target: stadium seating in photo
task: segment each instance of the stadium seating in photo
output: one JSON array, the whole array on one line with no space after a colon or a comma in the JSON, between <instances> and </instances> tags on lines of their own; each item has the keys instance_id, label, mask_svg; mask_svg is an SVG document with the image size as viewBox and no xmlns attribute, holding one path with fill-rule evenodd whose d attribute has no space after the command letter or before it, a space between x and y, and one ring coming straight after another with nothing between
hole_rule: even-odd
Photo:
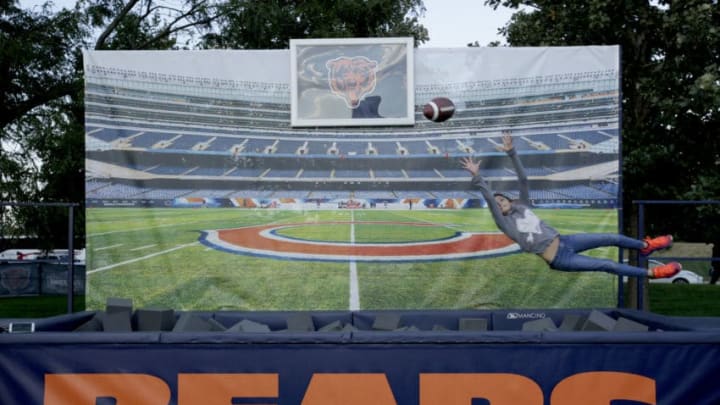
<instances>
[{"instance_id":1,"label":"stadium seating in photo","mask_svg":"<svg viewBox=\"0 0 720 405\"><path fill-rule=\"evenodd\" d=\"M330 141L292 139L292 134L279 132L271 133L255 133L248 131L241 135L201 134L184 134L170 128L164 131L145 129L127 130L97 126L89 124L88 137L122 148L161 150L192 153L217 152L233 153L233 148L240 145L239 154L270 154L315 157L324 155L351 156L397 156L401 147L409 154L415 156L497 152L501 140L498 134L493 137L465 134L449 135L455 138L437 138L427 134L416 133L417 139L397 137L396 139L370 139L357 141L340 138ZM519 135L514 146L520 151L546 151L588 148L604 142L617 136L617 131L584 130L580 131L545 133L541 132ZM368 132L362 136L372 136Z\"/></svg>"},{"instance_id":2,"label":"stadium seating in photo","mask_svg":"<svg viewBox=\"0 0 720 405\"><path fill-rule=\"evenodd\" d=\"M290 109L288 104L239 100L218 99L209 95L205 97L162 93L121 87L95 84L90 77L87 84L87 110L89 114L119 118L143 118L150 121L181 122L185 120L195 124L226 125L231 127L288 128ZM617 120L617 94L579 89L562 93L553 93L472 101L464 101L465 108L459 109L454 118L446 123L447 127L466 127L477 128L540 123L594 119ZM417 127L432 127L431 123L421 118L420 106L416 106Z\"/></svg>"},{"instance_id":3,"label":"stadium seating in photo","mask_svg":"<svg viewBox=\"0 0 720 405\"><path fill-rule=\"evenodd\" d=\"M415 106L419 118L413 126L389 128L289 128L290 104L276 101L274 85L260 83L246 94L216 96L211 90L200 88L184 95L185 88L161 89L170 85L160 83L151 90L121 85L112 86L89 77L87 87L86 143L88 164L87 195L89 199L170 199L188 196L224 197L256 195L250 190L261 181L265 190L260 198L281 198L298 195L325 194L339 187L347 189L346 193L375 190L392 195L410 190L429 190L432 198L443 198L442 193L466 195L468 176L457 164L458 157L472 154L483 159L483 174L501 189L508 189L515 176L499 148L502 144L501 130L513 128L515 143L533 183L531 198L548 202L572 200L596 200L612 205L617 193L617 170L587 184L592 165L611 165L618 160L618 91L607 87L609 82L572 82L541 85L529 95L516 96L511 88L497 88L480 100L475 93L459 94L456 99L460 107L453 119L440 125L421 118L421 106ZM430 85L418 90L418 101L444 91L442 85ZM550 181L560 173L563 181Z\"/></svg>"}]
</instances>

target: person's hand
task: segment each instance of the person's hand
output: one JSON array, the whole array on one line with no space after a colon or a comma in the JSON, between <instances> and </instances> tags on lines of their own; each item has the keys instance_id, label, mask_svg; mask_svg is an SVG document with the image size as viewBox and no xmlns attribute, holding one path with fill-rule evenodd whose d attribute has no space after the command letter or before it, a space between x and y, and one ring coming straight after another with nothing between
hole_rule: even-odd
<instances>
[{"instance_id":1,"label":"person's hand","mask_svg":"<svg viewBox=\"0 0 720 405\"><path fill-rule=\"evenodd\" d=\"M512 132L507 130L502 132L502 136L503 144L502 149L504 152L508 152L513 149L513 142L511 133Z\"/></svg>"},{"instance_id":2,"label":"person's hand","mask_svg":"<svg viewBox=\"0 0 720 405\"><path fill-rule=\"evenodd\" d=\"M460 160L461 166L466 170L473 176L474 176L478 175L480 166L480 161L475 162L471 157L465 157Z\"/></svg>"}]
</instances>

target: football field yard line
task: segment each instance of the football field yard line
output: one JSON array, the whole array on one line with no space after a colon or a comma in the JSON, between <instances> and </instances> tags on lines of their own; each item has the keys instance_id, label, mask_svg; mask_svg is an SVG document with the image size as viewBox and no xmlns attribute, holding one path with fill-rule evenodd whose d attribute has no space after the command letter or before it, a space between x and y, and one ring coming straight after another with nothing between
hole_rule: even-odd
<instances>
[{"instance_id":1,"label":"football field yard line","mask_svg":"<svg viewBox=\"0 0 720 405\"><path fill-rule=\"evenodd\" d=\"M359 290L358 285L357 264L355 260L351 260L349 264L350 272L350 281L349 308L350 311L355 311L360 310Z\"/></svg>"},{"instance_id":2,"label":"football field yard line","mask_svg":"<svg viewBox=\"0 0 720 405\"><path fill-rule=\"evenodd\" d=\"M192 221L177 223L173 223L160 225L156 225L148 227L136 228L111 231L87 234L87 237L91 237L108 235L120 233L134 232L138 231L149 230L166 227L171 227L184 225L201 222L196 220L197 221Z\"/></svg>"},{"instance_id":3,"label":"football field yard line","mask_svg":"<svg viewBox=\"0 0 720 405\"><path fill-rule=\"evenodd\" d=\"M154 253L144 256L121 262L98 268L87 272L88 275L94 273L98 272L112 269L123 265L137 262L154 257L158 256L178 250L189 246L198 245L200 242L193 242L191 243L177 246L173 248L167 250Z\"/></svg>"},{"instance_id":4,"label":"football field yard line","mask_svg":"<svg viewBox=\"0 0 720 405\"><path fill-rule=\"evenodd\" d=\"M357 262L352 256L349 265L349 310L353 311L361 309L360 308L359 287L357 271ZM351 244L355 244L354 212L351 212L351 216L350 239Z\"/></svg>"},{"instance_id":5,"label":"football field yard line","mask_svg":"<svg viewBox=\"0 0 720 405\"><path fill-rule=\"evenodd\" d=\"M148 245L142 246L135 248L129 250L131 251L135 251L148 249L154 247L158 245L156 244L152 244Z\"/></svg>"},{"instance_id":6,"label":"football field yard line","mask_svg":"<svg viewBox=\"0 0 720 405\"><path fill-rule=\"evenodd\" d=\"M92 250L95 251L100 251L109 249L122 246L124 245L122 243L118 243L120 244L116 244L107 246L100 247Z\"/></svg>"},{"instance_id":7,"label":"football field yard line","mask_svg":"<svg viewBox=\"0 0 720 405\"><path fill-rule=\"evenodd\" d=\"M442 222L438 222L427 219L423 219L412 215L405 214L401 215L397 215L401 218L405 218L411 222L415 222L423 224L433 225L445 227L451 229L462 230L462 225L458 224Z\"/></svg>"},{"instance_id":8,"label":"football field yard line","mask_svg":"<svg viewBox=\"0 0 720 405\"><path fill-rule=\"evenodd\" d=\"M420 218L412 215L412 211L405 211L405 214L396 214L400 219L404 219L410 222L414 222L420 224L433 225L437 227L441 227L459 232L465 233L468 232L467 228L469 224L463 224L444 221L437 221L430 219L426 219Z\"/></svg>"}]
</instances>

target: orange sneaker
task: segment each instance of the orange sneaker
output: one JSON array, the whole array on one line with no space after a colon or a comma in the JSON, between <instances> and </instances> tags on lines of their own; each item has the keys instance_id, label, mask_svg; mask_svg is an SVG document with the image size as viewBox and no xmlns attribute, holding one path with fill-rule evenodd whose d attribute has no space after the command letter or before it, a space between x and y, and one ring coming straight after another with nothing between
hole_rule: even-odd
<instances>
[{"instance_id":1,"label":"orange sneaker","mask_svg":"<svg viewBox=\"0 0 720 405\"><path fill-rule=\"evenodd\" d=\"M653 252L659 250L666 249L671 247L673 243L673 238L670 234L657 237L653 238L647 237L644 240L647 246L640 250L640 254L645 256L649 255Z\"/></svg>"},{"instance_id":2,"label":"orange sneaker","mask_svg":"<svg viewBox=\"0 0 720 405\"><path fill-rule=\"evenodd\" d=\"M651 278L667 278L672 277L679 273L682 269L681 264L676 262L671 262L666 264L655 267L651 269L652 274Z\"/></svg>"}]
</instances>

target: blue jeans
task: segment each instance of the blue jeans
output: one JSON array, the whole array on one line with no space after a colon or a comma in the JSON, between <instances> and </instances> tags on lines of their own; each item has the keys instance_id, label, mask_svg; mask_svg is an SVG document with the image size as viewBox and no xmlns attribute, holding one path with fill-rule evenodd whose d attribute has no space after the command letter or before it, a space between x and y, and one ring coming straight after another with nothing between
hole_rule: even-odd
<instances>
[{"instance_id":1,"label":"blue jeans","mask_svg":"<svg viewBox=\"0 0 720 405\"><path fill-rule=\"evenodd\" d=\"M558 252L550 264L551 269L563 271L602 271L618 275L642 277L647 276L647 269L628 265L611 260L586 256L577 253L598 247L609 246L614 246L622 248L639 250L645 246L643 241L618 234L591 233L580 233L582 234L560 235Z\"/></svg>"}]
</instances>

